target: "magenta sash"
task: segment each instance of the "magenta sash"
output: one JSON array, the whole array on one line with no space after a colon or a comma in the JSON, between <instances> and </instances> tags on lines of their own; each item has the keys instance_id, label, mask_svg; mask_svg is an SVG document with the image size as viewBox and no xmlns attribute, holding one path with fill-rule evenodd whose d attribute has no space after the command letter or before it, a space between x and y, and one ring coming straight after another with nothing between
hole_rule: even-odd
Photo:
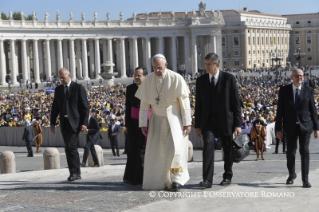
<instances>
[{"instance_id":1,"label":"magenta sash","mask_svg":"<svg viewBox=\"0 0 319 212\"><path fill-rule=\"evenodd\" d=\"M131 107L131 118L135 119L139 119L139 108Z\"/></svg>"}]
</instances>

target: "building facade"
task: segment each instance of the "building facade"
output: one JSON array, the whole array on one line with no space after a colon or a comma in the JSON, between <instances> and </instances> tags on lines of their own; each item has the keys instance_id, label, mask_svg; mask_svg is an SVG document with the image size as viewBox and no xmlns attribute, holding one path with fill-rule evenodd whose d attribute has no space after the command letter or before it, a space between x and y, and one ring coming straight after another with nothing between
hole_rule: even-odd
<instances>
[{"instance_id":1,"label":"building facade","mask_svg":"<svg viewBox=\"0 0 319 212\"><path fill-rule=\"evenodd\" d=\"M39 83L42 79L46 80L57 75L58 70L63 67L69 68L73 80L81 80L96 79L100 77L102 62L109 61L115 63L115 71L119 72L119 77L124 78L131 75L137 66L145 66L151 73L151 56L157 53L162 53L167 57L168 67L174 71L184 70L188 73L195 74L199 67L202 67L205 55L210 52L222 53L221 41L221 29L225 23L221 11L206 11L206 3L200 2L198 10L189 12L161 12L138 14L133 13L132 18L123 21L123 14L119 13L119 20L110 20L108 12L105 21L98 20L98 14L94 13L94 21L85 20L85 14L81 14L81 21L74 21L72 12L68 21L60 20L60 12L56 13L56 21L48 21L49 14L46 13L43 21L37 19L35 11L31 21L23 20L12 20L12 16L8 15L10 20L0 20L0 84L4 86L9 78L12 84L18 84L20 78L22 83L31 80Z\"/></svg>"},{"instance_id":2,"label":"building facade","mask_svg":"<svg viewBox=\"0 0 319 212\"><path fill-rule=\"evenodd\" d=\"M290 49L289 56L292 64L298 65L299 62L296 58L300 52L305 54L301 58L300 63L302 66L309 65L307 66L315 65L319 65L319 13L311 13L307 14L287 15L283 15L283 17L287 18L287 22L291 25L292 28L290 36Z\"/></svg>"}]
</instances>

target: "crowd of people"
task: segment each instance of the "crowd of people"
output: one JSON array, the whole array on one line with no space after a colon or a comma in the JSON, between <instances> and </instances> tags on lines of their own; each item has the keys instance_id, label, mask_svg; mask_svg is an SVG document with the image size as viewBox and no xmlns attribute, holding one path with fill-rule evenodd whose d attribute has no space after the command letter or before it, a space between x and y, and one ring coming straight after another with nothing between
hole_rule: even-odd
<instances>
[{"instance_id":1,"label":"crowd of people","mask_svg":"<svg viewBox=\"0 0 319 212\"><path fill-rule=\"evenodd\" d=\"M286 75L278 79L271 79L268 75L256 76L242 76L236 75L238 91L241 102L243 128L243 133L250 133L253 121L258 118L262 120L267 124L274 122L276 111L276 107L278 99L278 93L280 86L292 83L290 77ZM7 91L0 92L0 103L1 107L0 114L0 126L15 127L21 127L25 126L25 121L29 120L32 125L38 116L42 121L42 127L50 127L50 115L53 98L54 93L47 94L45 90L41 89L36 91L26 90L15 93L10 93ZM125 126L125 100L126 86L119 83L117 85L104 87L98 86L87 87L86 90L90 109L94 110L102 131L107 131L107 127L110 123L110 117L115 116L118 125ZM195 109L196 86L194 82L197 76L193 79L187 79L190 91L190 101L192 113L192 117L194 117ZM314 95L315 103L318 109L319 96L318 85L316 85ZM60 120L57 118L57 125L59 125Z\"/></svg>"}]
</instances>

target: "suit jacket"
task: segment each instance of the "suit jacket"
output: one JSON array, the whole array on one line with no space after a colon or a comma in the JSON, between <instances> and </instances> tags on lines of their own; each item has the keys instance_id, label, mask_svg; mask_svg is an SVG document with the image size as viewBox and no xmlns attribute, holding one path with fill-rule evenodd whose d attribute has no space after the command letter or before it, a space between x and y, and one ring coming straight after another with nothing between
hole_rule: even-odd
<instances>
[{"instance_id":1,"label":"suit jacket","mask_svg":"<svg viewBox=\"0 0 319 212\"><path fill-rule=\"evenodd\" d=\"M92 116L93 117L90 117L89 123L87 127L88 128L87 141L87 142L91 141L95 144L98 144L100 140L101 138L102 140L102 137L99 131L100 129L98 122L96 118Z\"/></svg>"},{"instance_id":2,"label":"suit jacket","mask_svg":"<svg viewBox=\"0 0 319 212\"><path fill-rule=\"evenodd\" d=\"M120 126L116 124L113 131L112 130L112 126L110 123L108 133L108 137L112 142L112 140L117 141L117 137L120 131ZM112 134L114 133L117 135L113 136L110 134Z\"/></svg>"},{"instance_id":3,"label":"suit jacket","mask_svg":"<svg viewBox=\"0 0 319 212\"><path fill-rule=\"evenodd\" d=\"M313 89L307 85L302 85L300 93L300 101L298 106L296 108L294 103L293 88L292 84L280 87L279 92L277 114L275 120L276 121L275 126L275 131L282 131L282 127L287 135L294 135L296 127L296 122L299 122L300 126L301 133L312 133L313 130L319 130L317 111L315 107L313 92Z\"/></svg>"},{"instance_id":4,"label":"suit jacket","mask_svg":"<svg viewBox=\"0 0 319 212\"><path fill-rule=\"evenodd\" d=\"M140 100L134 96L138 88L138 87L135 83L128 86L127 85L126 92L126 103L125 108L126 106L125 115L125 126L128 128L134 130L132 131L137 131L137 130L139 127L138 123L138 119L135 119L131 117L131 107L140 108Z\"/></svg>"},{"instance_id":5,"label":"suit jacket","mask_svg":"<svg viewBox=\"0 0 319 212\"><path fill-rule=\"evenodd\" d=\"M32 126L27 126L24 128L24 132L22 140L25 140L27 142L32 142L35 136L34 131Z\"/></svg>"},{"instance_id":6,"label":"suit jacket","mask_svg":"<svg viewBox=\"0 0 319 212\"><path fill-rule=\"evenodd\" d=\"M89 107L85 90L83 86L72 81L69 88L68 105L67 103L68 118L71 126L74 132L78 132L81 124L87 126L88 124ZM60 112L61 130L64 126L64 120L63 115L61 115L63 108L64 90L64 86L60 84L55 90L54 98L52 107L50 124L55 126L57 116Z\"/></svg>"},{"instance_id":7,"label":"suit jacket","mask_svg":"<svg viewBox=\"0 0 319 212\"><path fill-rule=\"evenodd\" d=\"M216 100L212 100L210 93L211 87L210 83L209 74L207 73L197 78L196 83L196 93L195 116L195 128L199 128L203 129L207 126L210 110L211 102L214 101L217 107L218 114L218 118L220 123L220 127L224 135L228 136L232 135L235 127L241 127L241 108L238 94L238 90L236 86L236 81L234 76L228 73L219 70L219 76L217 85L217 89Z\"/></svg>"}]
</instances>

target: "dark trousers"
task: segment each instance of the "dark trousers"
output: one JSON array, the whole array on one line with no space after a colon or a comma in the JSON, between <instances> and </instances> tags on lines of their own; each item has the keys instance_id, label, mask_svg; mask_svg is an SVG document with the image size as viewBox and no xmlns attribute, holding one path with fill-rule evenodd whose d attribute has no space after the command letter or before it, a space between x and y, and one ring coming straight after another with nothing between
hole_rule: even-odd
<instances>
[{"instance_id":1,"label":"dark trousers","mask_svg":"<svg viewBox=\"0 0 319 212\"><path fill-rule=\"evenodd\" d=\"M119 150L118 143L117 139L111 138L110 141L111 146L113 155L115 156L116 155L115 153L115 149L116 147L116 152L118 156L119 154Z\"/></svg>"},{"instance_id":2,"label":"dark trousers","mask_svg":"<svg viewBox=\"0 0 319 212\"><path fill-rule=\"evenodd\" d=\"M77 151L78 145L78 138L79 132L75 132L73 131L68 119L64 117L64 126L61 130L65 145L65 150L67 162L70 174L71 175L75 174L79 175L81 174L80 167L80 160L78 150Z\"/></svg>"},{"instance_id":3,"label":"dark trousers","mask_svg":"<svg viewBox=\"0 0 319 212\"><path fill-rule=\"evenodd\" d=\"M285 153L285 148L286 150L285 145L286 147L286 141L285 136L284 134L282 141L281 140L283 147L283 153ZM280 142L278 138L276 136L276 143L275 152L278 153L278 149L279 145Z\"/></svg>"},{"instance_id":4,"label":"dark trousers","mask_svg":"<svg viewBox=\"0 0 319 212\"><path fill-rule=\"evenodd\" d=\"M30 141L26 141L26 147L28 152L28 156L29 156L33 157L32 142Z\"/></svg>"},{"instance_id":5,"label":"dark trousers","mask_svg":"<svg viewBox=\"0 0 319 212\"><path fill-rule=\"evenodd\" d=\"M311 134L309 133L304 134L300 132L300 127L298 124L296 127L295 134L290 135L286 134L287 144L287 150L286 154L287 162L287 167L289 172L289 176L291 176L295 175L295 157L297 146L297 140L299 136L299 150L301 157L301 163L302 181L308 181L309 167L309 143Z\"/></svg>"},{"instance_id":6,"label":"dark trousers","mask_svg":"<svg viewBox=\"0 0 319 212\"><path fill-rule=\"evenodd\" d=\"M222 146L224 153L224 170L223 179L232 179L233 174L232 169L233 162L232 149L231 142L232 144L232 136L226 136L221 133L218 133L219 130L213 128L215 127L206 127L206 128L202 130L202 134L204 142L203 155L203 181L208 180L212 182L213 181L214 169L214 155L215 137L217 137L218 136L221 140Z\"/></svg>"},{"instance_id":7,"label":"dark trousers","mask_svg":"<svg viewBox=\"0 0 319 212\"><path fill-rule=\"evenodd\" d=\"M82 161L85 165L89 154L89 151L91 151L91 153L94 163L94 165L99 165L99 163L95 149L94 144L92 141L87 141L87 143L84 148L84 150L83 161Z\"/></svg>"}]
</instances>

